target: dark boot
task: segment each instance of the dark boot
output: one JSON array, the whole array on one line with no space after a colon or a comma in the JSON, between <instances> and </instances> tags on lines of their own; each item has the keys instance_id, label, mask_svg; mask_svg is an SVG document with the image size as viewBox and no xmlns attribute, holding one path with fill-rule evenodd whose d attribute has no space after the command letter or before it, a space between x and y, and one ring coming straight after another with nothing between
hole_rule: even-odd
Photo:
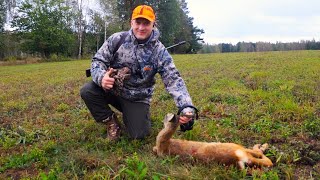
<instances>
[{"instance_id":1,"label":"dark boot","mask_svg":"<svg viewBox=\"0 0 320 180\"><path fill-rule=\"evenodd\" d=\"M120 132L121 130L120 125L117 119L117 117L114 112L111 116L103 121L101 121L107 125L107 138L112 141L117 141L120 137Z\"/></svg>"}]
</instances>

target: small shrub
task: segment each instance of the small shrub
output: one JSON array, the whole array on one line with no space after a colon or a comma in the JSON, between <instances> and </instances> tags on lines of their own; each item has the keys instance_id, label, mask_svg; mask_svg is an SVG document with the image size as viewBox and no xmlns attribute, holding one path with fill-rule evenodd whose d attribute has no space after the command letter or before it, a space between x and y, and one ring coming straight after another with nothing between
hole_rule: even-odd
<instances>
[{"instance_id":1,"label":"small shrub","mask_svg":"<svg viewBox=\"0 0 320 180\"><path fill-rule=\"evenodd\" d=\"M45 155L45 152L43 150L36 148L34 149L33 149L29 152L24 153L21 155L17 155L11 156L6 158L6 162L0 168L0 172L2 172L8 169L13 168L20 168L25 166L29 164L29 163L38 162L42 162L39 164L47 164L47 158L43 155Z\"/></svg>"},{"instance_id":2,"label":"small shrub","mask_svg":"<svg viewBox=\"0 0 320 180\"><path fill-rule=\"evenodd\" d=\"M223 126L222 127L226 128L231 127L235 127L236 125L236 123L230 118L223 118L219 120L219 124Z\"/></svg>"},{"instance_id":3,"label":"small shrub","mask_svg":"<svg viewBox=\"0 0 320 180\"><path fill-rule=\"evenodd\" d=\"M58 179L57 174L55 170L50 170L50 171L47 175L45 172L41 172L39 175L39 178L42 180L54 180Z\"/></svg>"},{"instance_id":4,"label":"small shrub","mask_svg":"<svg viewBox=\"0 0 320 180\"><path fill-rule=\"evenodd\" d=\"M141 180L146 178L147 176L148 169L145 163L140 160L137 154L138 153L134 153L132 157L128 157L125 162L126 162L126 165L123 172L128 179L132 179Z\"/></svg>"},{"instance_id":5,"label":"small shrub","mask_svg":"<svg viewBox=\"0 0 320 180\"><path fill-rule=\"evenodd\" d=\"M16 145L21 144L25 145L26 144L33 144L31 143L36 142L40 139L40 135L43 134L40 130L31 131L27 131L23 129L23 128L19 126L19 127L14 129L10 129L0 128L0 146L5 147L3 148L7 149Z\"/></svg>"},{"instance_id":6,"label":"small shrub","mask_svg":"<svg viewBox=\"0 0 320 180\"><path fill-rule=\"evenodd\" d=\"M214 121L209 121L206 127L209 135L210 136L214 137L215 136L218 134L218 127L216 122Z\"/></svg>"},{"instance_id":7,"label":"small shrub","mask_svg":"<svg viewBox=\"0 0 320 180\"><path fill-rule=\"evenodd\" d=\"M263 119L260 119L254 122L250 125L250 129L254 131L255 132L259 133L266 132L270 132L274 130L275 129L274 124L271 119L265 118L261 118ZM277 128L279 128L278 126Z\"/></svg>"},{"instance_id":8,"label":"small shrub","mask_svg":"<svg viewBox=\"0 0 320 180\"><path fill-rule=\"evenodd\" d=\"M303 127L307 134L308 134L312 137L316 138L320 138L320 119L306 119L303 123Z\"/></svg>"},{"instance_id":9,"label":"small shrub","mask_svg":"<svg viewBox=\"0 0 320 180\"><path fill-rule=\"evenodd\" d=\"M4 147L2 148L7 149L14 146L15 144L16 146L17 139L9 137L9 136L3 134L3 131L0 130L0 147Z\"/></svg>"},{"instance_id":10,"label":"small shrub","mask_svg":"<svg viewBox=\"0 0 320 180\"><path fill-rule=\"evenodd\" d=\"M51 62L52 61L59 61L59 58L57 54L51 54L49 58Z\"/></svg>"},{"instance_id":11,"label":"small shrub","mask_svg":"<svg viewBox=\"0 0 320 180\"><path fill-rule=\"evenodd\" d=\"M4 108L7 109L8 112L16 112L25 110L27 107L26 103L25 102L17 101L11 101L7 102L5 105L4 103Z\"/></svg>"},{"instance_id":12,"label":"small shrub","mask_svg":"<svg viewBox=\"0 0 320 180\"><path fill-rule=\"evenodd\" d=\"M223 96L220 94L215 94L211 96L210 95L209 100L212 102L222 102L223 100Z\"/></svg>"},{"instance_id":13,"label":"small shrub","mask_svg":"<svg viewBox=\"0 0 320 180\"><path fill-rule=\"evenodd\" d=\"M268 172L261 174L263 175L259 174L262 172L254 173L253 175L253 179L266 180L272 180L270 179L274 180L278 180L281 179L278 174L278 172L270 171Z\"/></svg>"},{"instance_id":14,"label":"small shrub","mask_svg":"<svg viewBox=\"0 0 320 180\"><path fill-rule=\"evenodd\" d=\"M60 103L62 104L59 104L56 110L59 112L64 112L69 109L69 105L64 103Z\"/></svg>"},{"instance_id":15,"label":"small shrub","mask_svg":"<svg viewBox=\"0 0 320 180\"><path fill-rule=\"evenodd\" d=\"M13 56L9 56L7 57L3 60L11 63L15 63L17 61L17 57Z\"/></svg>"}]
</instances>

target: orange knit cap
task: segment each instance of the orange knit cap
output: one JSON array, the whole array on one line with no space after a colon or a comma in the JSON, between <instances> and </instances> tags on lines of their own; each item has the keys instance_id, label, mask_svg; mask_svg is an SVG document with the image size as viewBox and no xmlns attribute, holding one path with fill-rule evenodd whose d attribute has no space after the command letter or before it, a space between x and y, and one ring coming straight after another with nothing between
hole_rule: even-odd
<instances>
[{"instance_id":1,"label":"orange knit cap","mask_svg":"<svg viewBox=\"0 0 320 180\"><path fill-rule=\"evenodd\" d=\"M156 21L155 20L155 15L153 10L152 7L145 5L140 5L136 7L133 11L132 16L132 20L139 18L144 18L152 22Z\"/></svg>"}]
</instances>

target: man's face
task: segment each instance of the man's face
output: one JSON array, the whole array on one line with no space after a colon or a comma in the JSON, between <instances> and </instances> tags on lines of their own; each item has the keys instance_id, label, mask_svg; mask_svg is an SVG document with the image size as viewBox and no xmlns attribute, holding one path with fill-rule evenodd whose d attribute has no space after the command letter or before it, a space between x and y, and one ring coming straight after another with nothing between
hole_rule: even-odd
<instances>
[{"instance_id":1,"label":"man's face","mask_svg":"<svg viewBox=\"0 0 320 180\"><path fill-rule=\"evenodd\" d=\"M144 40L148 38L150 36L153 29L154 22L150 22L149 20L142 18L136 18L138 19L131 20L131 26L133 30L133 32L135 36L138 40Z\"/></svg>"}]
</instances>

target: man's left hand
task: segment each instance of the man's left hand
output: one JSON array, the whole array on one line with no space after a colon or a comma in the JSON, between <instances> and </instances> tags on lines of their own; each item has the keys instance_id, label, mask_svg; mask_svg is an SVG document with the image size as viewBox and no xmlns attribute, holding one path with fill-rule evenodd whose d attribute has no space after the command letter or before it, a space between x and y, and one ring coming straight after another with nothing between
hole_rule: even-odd
<instances>
[{"instance_id":1,"label":"man's left hand","mask_svg":"<svg viewBox=\"0 0 320 180\"><path fill-rule=\"evenodd\" d=\"M179 117L179 121L182 125L183 124L187 123L193 119L193 117L192 119L193 113L190 112L186 112L184 115L180 115ZM187 116L184 116L185 115Z\"/></svg>"}]
</instances>

